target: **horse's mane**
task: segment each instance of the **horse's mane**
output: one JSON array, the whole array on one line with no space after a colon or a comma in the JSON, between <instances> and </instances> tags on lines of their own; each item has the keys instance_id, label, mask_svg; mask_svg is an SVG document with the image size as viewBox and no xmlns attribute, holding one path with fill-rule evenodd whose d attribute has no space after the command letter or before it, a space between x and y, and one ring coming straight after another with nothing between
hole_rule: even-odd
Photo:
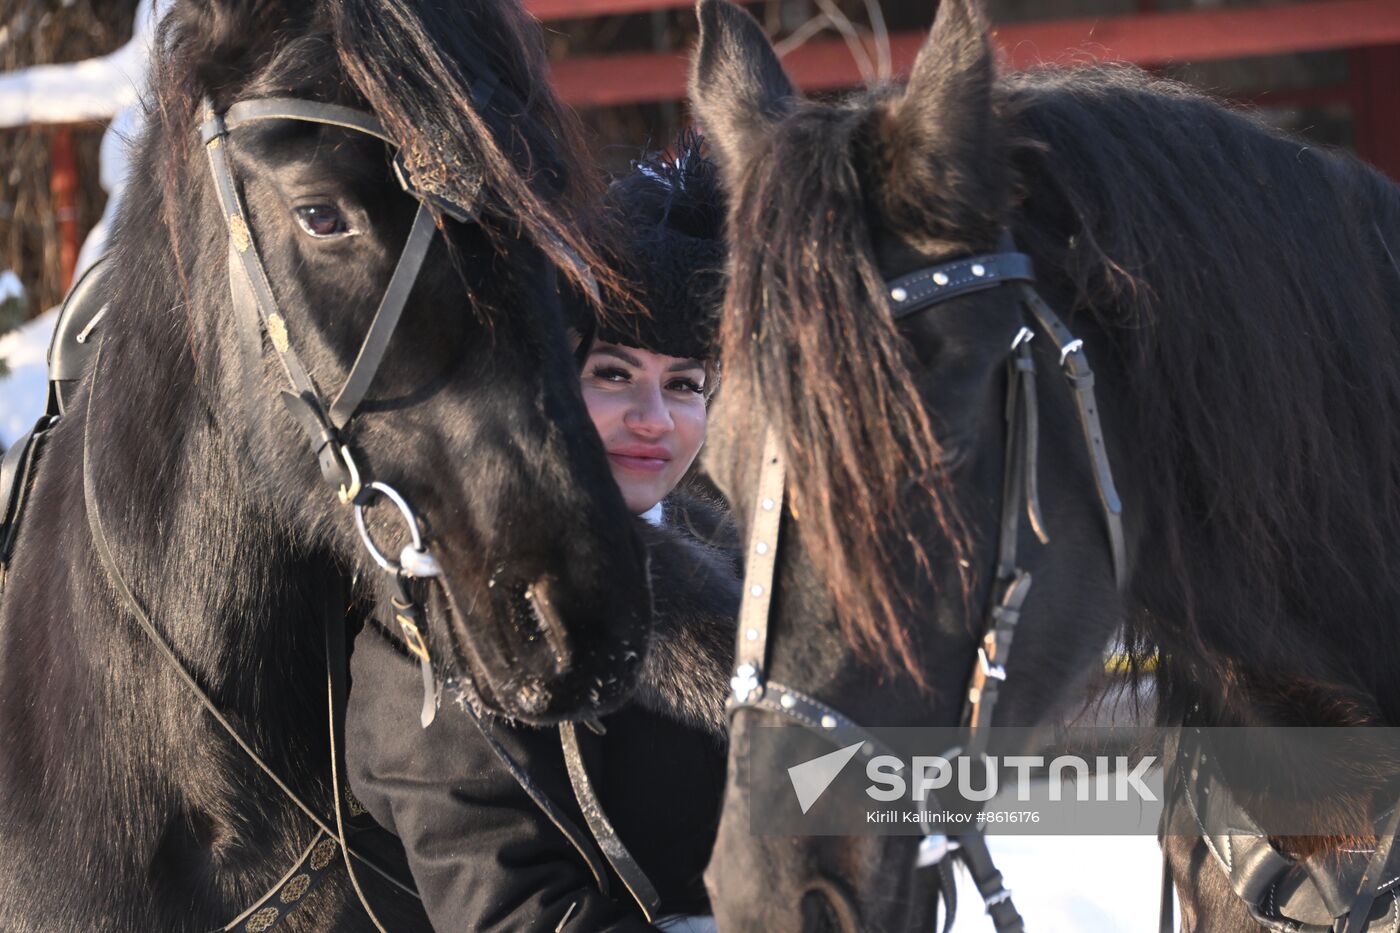
<instances>
[{"instance_id":1,"label":"horse's mane","mask_svg":"<svg viewBox=\"0 0 1400 933\"><path fill-rule=\"evenodd\" d=\"M1389 254L1400 245L1400 194L1391 182L1349 156L1318 151L1178 84L1151 79L1133 67L1014 74L1004 82L1024 143L1015 159L1027 194L1016 233L1077 309L1091 311L1121 352L1129 409L1132 503L1144 525L1136 599L1145 611L1129 620L1130 644L1140 659L1159 651L1169 662L1157 678L1171 707L1174 679L1189 690L1209 670L1224 674L1225 692L1249 688L1257 708L1237 712L1266 721L1396 722L1400 696L1388 674L1400 657L1369 623L1392 615L1400 600L1396 580L1378 569L1400 530L1400 342L1395 316L1400 271ZM1327 619L1353 619L1349 626L1318 628Z\"/></svg>"},{"instance_id":2,"label":"horse's mane","mask_svg":"<svg viewBox=\"0 0 1400 933\"><path fill-rule=\"evenodd\" d=\"M487 226L503 248L507 239L523 234L554 261L564 275L590 294L594 275L605 290L622 291L623 286L600 259L577 221L598 197L600 179L590 170L576 117L540 77L549 71L539 26L518 4L504 0L444 4L361 0L307 5L304 11L290 12L279 4L253 2L250 17L268 19L258 34L277 37L272 51L244 49L249 23L234 23L213 12L178 10L162 23L153 92L162 129L172 145L191 138L200 97L212 85L216 106L228 106L224 95L270 96L310 89L331 99L345 97L337 77L341 68L360 99L348 102L369 108L401 146L420 186L457 203L474 203L476 192L468 166L477 167L490 211L504 222ZM488 72L499 80L499 89L484 109L472 95L472 82ZM478 61L485 65L479 75L465 70Z\"/></svg>"},{"instance_id":3,"label":"horse's mane","mask_svg":"<svg viewBox=\"0 0 1400 933\"><path fill-rule=\"evenodd\" d=\"M1015 74L999 81L995 114L1008 151L980 154L994 170L1010 159L1017 205L1003 218L975 183L963 204L956 184L979 173L977 164L940 166L948 216L963 227L937 235L982 245L988 230L1007 222L1038 265L1042 290L1058 307L1090 314L1118 351L1130 412L1122 444L1132 458L1128 505L1143 534L1138 576L1129 636L1139 659L1159 650L1179 660L1183 682L1224 668L1227 690L1245 677L1274 697L1306 684L1308 696L1330 695L1347 720L1400 717L1400 694L1385 675L1400 659L1365 623L1319 634L1316 618L1378 619L1400 606L1400 583L1366 571L1391 550L1400 526L1400 340L1392 318L1400 277L1384 246L1400 252L1400 199L1393 184L1351 158L1317 151L1181 85L1152 79L1133 67L1101 67ZM800 105L753 155L732 225L756 248L736 250L723 338L727 389L770 412L787 439L802 541L831 592L848 638L907 660L912 638L890 610L894 549L914 528L907 483L913 477L955 546L958 523L939 505L936 438L911 381L906 346L893 328L871 246L872 195L887 167L869 147L891 96L878 90L837 107ZM1269 718L1293 721L1316 704L1299 697L1297 710L1270 710Z\"/></svg>"},{"instance_id":4,"label":"horse's mane","mask_svg":"<svg viewBox=\"0 0 1400 933\"><path fill-rule=\"evenodd\" d=\"M726 393L740 396L739 410L765 410L786 446L790 503L803 545L827 585L844 633L853 644L888 663L898 662L923 683L915 649L915 632L897 623L904 609L899 587L885 585L906 542L926 561L916 530L931 512L958 551L960 538L937 484L939 447L906 365L904 344L886 308L885 287L872 253L856 142L866 116L861 106L835 108L803 105L767 141L732 199L731 231L744 231L732 253L730 286L721 327L721 358L726 370ZM914 503L908 494L911 482L923 501Z\"/></svg>"}]
</instances>

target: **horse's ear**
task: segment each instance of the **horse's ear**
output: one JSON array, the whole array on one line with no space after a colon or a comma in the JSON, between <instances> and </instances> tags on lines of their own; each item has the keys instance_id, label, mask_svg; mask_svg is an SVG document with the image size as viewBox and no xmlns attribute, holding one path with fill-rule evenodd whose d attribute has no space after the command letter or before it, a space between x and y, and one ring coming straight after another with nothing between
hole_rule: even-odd
<instances>
[{"instance_id":1,"label":"horse's ear","mask_svg":"<svg viewBox=\"0 0 1400 933\"><path fill-rule=\"evenodd\" d=\"M980 0L941 0L929 35L915 60L905 94L904 109L916 111L918 115L939 119L950 136L956 134L960 128L949 122L954 120L980 123L986 119L990 106L990 94L995 75L986 22L981 9Z\"/></svg>"},{"instance_id":2,"label":"horse's ear","mask_svg":"<svg viewBox=\"0 0 1400 933\"><path fill-rule=\"evenodd\" d=\"M698 0L697 9L701 36L692 62L689 90L693 112L715 150L725 174L732 180L739 174L768 127L791 110L799 96L760 25L748 12L726 0Z\"/></svg>"},{"instance_id":3,"label":"horse's ear","mask_svg":"<svg viewBox=\"0 0 1400 933\"><path fill-rule=\"evenodd\" d=\"M171 32L177 53L190 63L201 92L217 99L222 92L240 80L246 80L273 37L292 23L296 22L313 3L289 3L282 0L175 0L165 25Z\"/></svg>"},{"instance_id":4,"label":"horse's ear","mask_svg":"<svg viewBox=\"0 0 1400 933\"><path fill-rule=\"evenodd\" d=\"M993 91L996 76L987 25L977 0L941 0L929 37L916 58L904 95L892 103L879 127L889 176L901 182L888 188L888 197L925 202L932 196L947 206L953 203L989 205L998 202L1006 183L996 142Z\"/></svg>"}]
</instances>

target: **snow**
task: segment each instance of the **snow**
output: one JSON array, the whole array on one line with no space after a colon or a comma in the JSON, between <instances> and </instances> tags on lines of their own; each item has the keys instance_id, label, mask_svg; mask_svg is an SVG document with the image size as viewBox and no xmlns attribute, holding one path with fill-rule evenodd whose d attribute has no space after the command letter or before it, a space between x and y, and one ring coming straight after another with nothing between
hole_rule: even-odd
<instances>
[{"instance_id":1,"label":"snow","mask_svg":"<svg viewBox=\"0 0 1400 933\"><path fill-rule=\"evenodd\" d=\"M1156 838L1149 836L1061 836L990 835L988 847L1030 933L1157 933L1160 891L1161 853ZM985 916L977 890L965 871L959 871L958 912L953 933L984 933L993 929L990 919Z\"/></svg>"},{"instance_id":2,"label":"snow","mask_svg":"<svg viewBox=\"0 0 1400 933\"><path fill-rule=\"evenodd\" d=\"M0 75L0 128L33 124L111 120L100 145L99 182L110 195L102 217L87 235L76 264L79 276L106 251L108 233L119 206L129 165L129 148L141 131L145 113L141 101L147 87L148 62L156 24L171 0L141 0L136 11L132 40L110 55L75 63L39 66Z\"/></svg>"},{"instance_id":3,"label":"snow","mask_svg":"<svg viewBox=\"0 0 1400 933\"><path fill-rule=\"evenodd\" d=\"M0 356L9 366L11 374L0 383L0 442L7 448L31 428L43 412L47 386L47 350L57 319L56 308L0 337Z\"/></svg>"},{"instance_id":4,"label":"snow","mask_svg":"<svg viewBox=\"0 0 1400 933\"><path fill-rule=\"evenodd\" d=\"M74 63L36 66L0 75L0 127L13 127L41 123L73 123L108 120L120 110L136 104L145 86L146 65L154 23L152 0L143 0L138 7L133 38L119 49L105 56Z\"/></svg>"},{"instance_id":5,"label":"snow","mask_svg":"<svg viewBox=\"0 0 1400 933\"><path fill-rule=\"evenodd\" d=\"M13 271L6 270L0 273L0 305L13 298L23 298L25 291L21 281Z\"/></svg>"},{"instance_id":6,"label":"snow","mask_svg":"<svg viewBox=\"0 0 1400 933\"><path fill-rule=\"evenodd\" d=\"M0 127L45 123L63 123L111 119L100 146L100 182L110 195L102 217L88 234L78 257L76 279L107 250L107 234L121 202L129 164L130 144L141 132L144 115L141 98L147 88L147 66L155 25L171 0L140 0L136 13L132 38L125 46L106 56L70 64L39 66L0 75ZM8 365L12 374L0 382L0 444L8 447L33 426L43 409L47 388L47 350L58 315L55 308L0 338L0 356ZM22 287L11 271L0 273L0 302Z\"/></svg>"}]
</instances>

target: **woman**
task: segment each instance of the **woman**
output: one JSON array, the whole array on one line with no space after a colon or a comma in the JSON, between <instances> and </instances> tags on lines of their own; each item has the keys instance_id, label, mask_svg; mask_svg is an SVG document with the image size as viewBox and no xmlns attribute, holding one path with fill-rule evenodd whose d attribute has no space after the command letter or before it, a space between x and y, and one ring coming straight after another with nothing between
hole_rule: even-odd
<instances>
[{"instance_id":1,"label":"woman","mask_svg":"<svg viewBox=\"0 0 1400 933\"><path fill-rule=\"evenodd\" d=\"M636 515L649 549L654 605L654 635L636 702L603 720L596 731L567 724L556 732L478 718L465 703L445 703L430 727L418 729L419 680L412 661L377 628L367 627L355 641L346 731L347 767L353 792L378 823L399 835L432 922L438 931L615 930L695 929L683 915L709 912L701 877L712 845L724 779L723 708L739 594L737 556L723 544L727 522L715 504L677 490L701 447L715 368L708 362L723 263L721 215L713 171L694 137L683 137L676 160L652 159L610 188L605 208L624 234L614 254L621 271L637 283L647 316L621 315L598 327L581 302L575 305L583 392L625 502ZM575 795L598 805L580 806Z\"/></svg>"}]
</instances>

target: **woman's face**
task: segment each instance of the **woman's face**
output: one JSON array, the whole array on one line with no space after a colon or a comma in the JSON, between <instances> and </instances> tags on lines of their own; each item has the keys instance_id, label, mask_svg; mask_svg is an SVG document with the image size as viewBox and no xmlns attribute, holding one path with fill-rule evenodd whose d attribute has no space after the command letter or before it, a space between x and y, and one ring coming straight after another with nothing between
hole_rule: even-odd
<instances>
[{"instance_id":1,"label":"woman's face","mask_svg":"<svg viewBox=\"0 0 1400 933\"><path fill-rule=\"evenodd\" d=\"M583 397L609 458L611 470L629 509L639 515L654 506L675 487L695 459L706 435L705 367L700 360L679 358L600 341L592 347L582 371Z\"/></svg>"}]
</instances>

